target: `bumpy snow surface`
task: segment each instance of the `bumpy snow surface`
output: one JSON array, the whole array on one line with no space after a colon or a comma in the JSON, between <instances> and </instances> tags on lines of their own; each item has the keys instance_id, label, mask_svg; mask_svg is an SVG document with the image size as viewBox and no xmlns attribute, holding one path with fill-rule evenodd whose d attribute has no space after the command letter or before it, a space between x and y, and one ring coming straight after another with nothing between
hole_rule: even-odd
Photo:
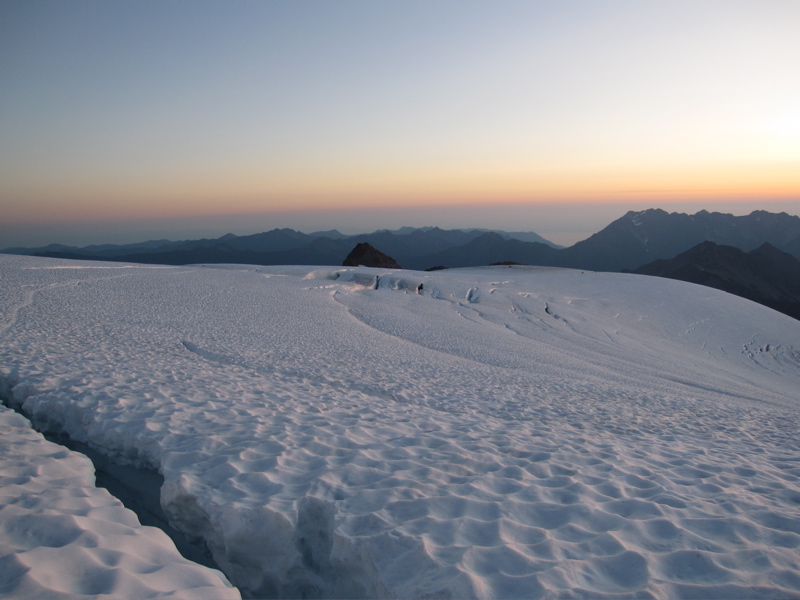
<instances>
[{"instance_id":1,"label":"bumpy snow surface","mask_svg":"<svg viewBox=\"0 0 800 600\"><path fill-rule=\"evenodd\" d=\"M0 375L6 400L29 416L38 429L65 432L119 462L156 468L165 476L161 502L173 525L205 540L222 570L246 597L646 598L798 598L800 590L800 322L763 307L709 288L643 276L535 268L501 267L424 273L361 268L255 267L150 267L1 256ZM82 594L89 570L100 592L131 597L123 583L105 584L112 576L155 590L168 583L198 589L210 585L215 571L176 564L164 538L140 526L90 484L85 462L40 440L11 413L2 413L12 441L0 456L3 493L0 513L1 593L17 596L34 585ZM116 555L79 541L94 536L102 546L113 538ZM47 516L49 528L43 530L33 515ZM49 474L50 463L72 475Z\"/></svg>"},{"instance_id":2,"label":"bumpy snow surface","mask_svg":"<svg viewBox=\"0 0 800 600\"><path fill-rule=\"evenodd\" d=\"M221 574L188 561L179 554L171 540L161 530L140 525L135 515L126 509L104 489L96 488L93 464L86 457L49 442L31 429L28 420L6 408L0 408L0 596L16 598L47 599L90 597L202 599L214 600L240 598L239 594Z\"/></svg>"}]
</instances>

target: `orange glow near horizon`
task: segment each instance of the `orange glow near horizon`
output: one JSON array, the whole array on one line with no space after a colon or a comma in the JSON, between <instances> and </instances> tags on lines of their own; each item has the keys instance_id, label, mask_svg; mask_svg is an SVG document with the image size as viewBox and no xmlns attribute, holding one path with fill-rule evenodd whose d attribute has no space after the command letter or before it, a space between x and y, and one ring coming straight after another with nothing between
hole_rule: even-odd
<instances>
[{"instance_id":1,"label":"orange glow near horizon","mask_svg":"<svg viewBox=\"0 0 800 600\"><path fill-rule=\"evenodd\" d=\"M416 172L400 173L390 169L374 169L363 174L356 169L301 174L295 173L268 181L259 177L243 178L215 177L212 173L189 182L147 180L120 185L113 181L74 182L74 186L59 186L57 190L46 186L17 195L17 202L4 199L4 221L12 222L75 220L100 221L131 218L163 218L309 210L371 208L405 206L497 204L621 204L633 201L661 201L704 200L710 203L740 200L788 200L800 198L800 168L794 163L737 164L736 163L668 167L641 166L628 168L604 165L593 168L542 167L528 169L490 165L483 169L431 169Z\"/></svg>"},{"instance_id":2,"label":"orange glow near horizon","mask_svg":"<svg viewBox=\"0 0 800 600\"><path fill-rule=\"evenodd\" d=\"M0 120L0 224L163 220L231 215L402 209L423 214L432 207L512 206L516 215L522 206L640 206L700 202L709 206L737 201L800 201L800 84L795 57L800 55L800 3L728 2L724 9L706 3L588 3L577 11L566 2L467 3L410 1L375 3L320 3L312 10L293 2L252 3L231 12L203 2L191 14L198 28L186 27L184 11L167 3L89 5L62 2L42 12L21 1L5 11L9 32Z\"/></svg>"}]
</instances>

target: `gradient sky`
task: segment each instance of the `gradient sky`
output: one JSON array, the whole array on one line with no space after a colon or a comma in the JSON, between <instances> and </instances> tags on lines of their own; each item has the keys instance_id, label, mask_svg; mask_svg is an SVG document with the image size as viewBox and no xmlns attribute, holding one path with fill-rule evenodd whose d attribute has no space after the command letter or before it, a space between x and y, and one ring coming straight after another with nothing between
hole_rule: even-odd
<instances>
[{"instance_id":1,"label":"gradient sky","mask_svg":"<svg viewBox=\"0 0 800 600\"><path fill-rule=\"evenodd\" d=\"M0 4L0 246L137 241L154 237L184 238L254 232L284 226L307 231L334 228L349 232L414 225L532 230L561 243L571 243L599 229L629 209L656 207L692 212L701 208L744 214L758 208L800 214L800 7L798 0L542 1L403 0L193 1L6 0Z\"/></svg>"}]
</instances>

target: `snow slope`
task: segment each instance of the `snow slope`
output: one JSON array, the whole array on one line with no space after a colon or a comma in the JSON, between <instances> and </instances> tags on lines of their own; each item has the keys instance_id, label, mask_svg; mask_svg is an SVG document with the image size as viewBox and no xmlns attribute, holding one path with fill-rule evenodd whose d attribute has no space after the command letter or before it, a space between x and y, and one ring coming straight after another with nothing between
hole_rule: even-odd
<instances>
[{"instance_id":1,"label":"snow slope","mask_svg":"<svg viewBox=\"0 0 800 600\"><path fill-rule=\"evenodd\" d=\"M662 598L796 598L800 593L800 391L800 322L763 307L709 288L644 276L536 268L502 267L434 272L288 267L151 267L0 256L3 293L0 303L0 379L11 404L21 406L39 428L62 431L119 461L157 468L165 477L161 501L174 526L205 539L219 565L245 597Z\"/></svg>"}]
</instances>

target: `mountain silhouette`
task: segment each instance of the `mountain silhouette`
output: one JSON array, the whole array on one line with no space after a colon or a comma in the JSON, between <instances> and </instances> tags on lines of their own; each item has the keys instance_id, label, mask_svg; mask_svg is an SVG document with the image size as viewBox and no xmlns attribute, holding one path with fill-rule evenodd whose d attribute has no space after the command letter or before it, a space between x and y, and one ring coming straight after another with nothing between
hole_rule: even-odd
<instances>
[{"instance_id":1,"label":"mountain silhouette","mask_svg":"<svg viewBox=\"0 0 800 600\"><path fill-rule=\"evenodd\" d=\"M800 260L766 243L748 253L734 247L706 241L671 259L660 259L636 269L633 273L669 278L699 284L718 289L752 300L800 320Z\"/></svg>"},{"instance_id":2,"label":"mountain silhouette","mask_svg":"<svg viewBox=\"0 0 800 600\"><path fill-rule=\"evenodd\" d=\"M393 231L381 230L366 234L346 235L334 230L309 234L287 229L278 229L247 236L226 235L219 238L169 242L161 240L137 244L92 246L81 248L59 245L31 249L11 248L3 252L62 258L117 261L156 264L236 263L266 265L294 264L301 265L340 265L357 243L367 243L392 257L407 269L422 270L435 266L457 267L480 266L503 262L604 271L623 271L636 269L655 260L672 258L705 241L735 247L748 252L768 243L800 260L800 217L757 210L745 217L702 210L694 215L649 209L627 213L590 237L567 248L556 246L534 233L512 233L480 229L464 230L445 230L437 227L403 228Z\"/></svg>"},{"instance_id":3,"label":"mountain silhouette","mask_svg":"<svg viewBox=\"0 0 800 600\"><path fill-rule=\"evenodd\" d=\"M355 267L360 266L397 269L402 268L394 259L378 250L368 243L363 242L357 244L342 263L343 266L351 266Z\"/></svg>"},{"instance_id":4,"label":"mountain silhouette","mask_svg":"<svg viewBox=\"0 0 800 600\"><path fill-rule=\"evenodd\" d=\"M644 211L629 212L589 238L564 250L562 266L605 271L631 270L658 259L672 258L704 241L709 241L738 248L745 251L753 250L766 242L800 259L800 217L762 211L755 211L745 217L702 210L693 215L681 213L671 213L658 209L649 209Z\"/></svg>"}]
</instances>

